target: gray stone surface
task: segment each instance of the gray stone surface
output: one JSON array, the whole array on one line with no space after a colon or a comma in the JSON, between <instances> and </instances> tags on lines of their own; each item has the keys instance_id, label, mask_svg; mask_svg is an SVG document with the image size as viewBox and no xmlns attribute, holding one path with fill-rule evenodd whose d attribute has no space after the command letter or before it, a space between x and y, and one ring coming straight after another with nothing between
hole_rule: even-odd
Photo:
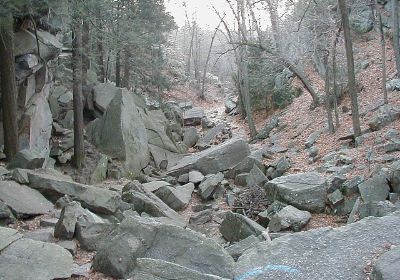
<instances>
[{"instance_id":1,"label":"gray stone surface","mask_svg":"<svg viewBox=\"0 0 400 280\"><path fill-rule=\"evenodd\" d=\"M383 201L388 197L389 193L389 186L387 183L387 178L385 174L378 174L358 185L358 188L361 196L364 202Z\"/></svg>"},{"instance_id":2,"label":"gray stone surface","mask_svg":"<svg viewBox=\"0 0 400 280\"><path fill-rule=\"evenodd\" d=\"M53 204L49 201L38 191L30 188L24 185L20 185L12 181L0 181L0 200L10 208L15 214L19 218L24 218L42 214L48 214L53 208Z\"/></svg>"},{"instance_id":3,"label":"gray stone surface","mask_svg":"<svg viewBox=\"0 0 400 280\"><path fill-rule=\"evenodd\" d=\"M190 216L189 222L190 224L199 225L204 224L210 221L211 221L212 217L213 211L212 209L205 209L205 210L197 212L196 212Z\"/></svg>"},{"instance_id":4,"label":"gray stone surface","mask_svg":"<svg viewBox=\"0 0 400 280\"><path fill-rule=\"evenodd\" d=\"M200 138L196 128L194 127L189 127L184 129L184 134L183 143L189 148L194 147Z\"/></svg>"},{"instance_id":5,"label":"gray stone surface","mask_svg":"<svg viewBox=\"0 0 400 280\"><path fill-rule=\"evenodd\" d=\"M108 163L109 159L108 156L101 154L96 166L92 172L90 176L90 184L95 184L100 183L106 179L107 177Z\"/></svg>"},{"instance_id":6,"label":"gray stone surface","mask_svg":"<svg viewBox=\"0 0 400 280\"><path fill-rule=\"evenodd\" d=\"M120 197L117 192L115 192L97 187L85 185L73 182L64 176L50 174L45 170L30 171L28 175L30 183L29 186L40 191L43 195L53 202L55 202L64 195L68 195L73 200L80 202L82 206L96 213L105 214L114 214L118 207L120 199Z\"/></svg>"},{"instance_id":7,"label":"gray stone surface","mask_svg":"<svg viewBox=\"0 0 400 280\"><path fill-rule=\"evenodd\" d=\"M371 279L374 280L395 280L399 279L400 273L399 269L400 267L400 246L397 246L380 256L377 262L374 266Z\"/></svg>"},{"instance_id":8,"label":"gray stone surface","mask_svg":"<svg viewBox=\"0 0 400 280\"><path fill-rule=\"evenodd\" d=\"M296 208L290 205L288 205L272 217L272 218L268 225L269 229L273 232L278 232L282 230L289 229L289 228L295 231L299 231L308 223L311 218L311 214L307 211L303 211Z\"/></svg>"},{"instance_id":9,"label":"gray stone surface","mask_svg":"<svg viewBox=\"0 0 400 280\"><path fill-rule=\"evenodd\" d=\"M400 117L400 108L392 105L383 105L375 112L373 116L369 121L368 123L369 127L372 131L376 131L381 129L392 122L396 120Z\"/></svg>"},{"instance_id":10,"label":"gray stone surface","mask_svg":"<svg viewBox=\"0 0 400 280\"><path fill-rule=\"evenodd\" d=\"M221 172L217 174L213 174L207 175L202 183L200 183L199 187L200 195L203 200L211 199L216 190L224 178L224 176Z\"/></svg>"},{"instance_id":11,"label":"gray stone surface","mask_svg":"<svg viewBox=\"0 0 400 280\"><path fill-rule=\"evenodd\" d=\"M226 278L222 278L214 275L206 274L201 273L195 270L190 269L180 265L162 260L146 258L138 258L137 261L137 266L133 274L132 280L174 280L178 279L203 280L227 280Z\"/></svg>"},{"instance_id":12,"label":"gray stone surface","mask_svg":"<svg viewBox=\"0 0 400 280\"><path fill-rule=\"evenodd\" d=\"M325 206L327 195L327 187L326 180L318 173L310 172L312 173L301 173L280 177L268 182L265 186L266 193L268 198L273 201L276 200L292 205L299 209L314 212L322 212L325 210Z\"/></svg>"},{"instance_id":13,"label":"gray stone surface","mask_svg":"<svg viewBox=\"0 0 400 280\"><path fill-rule=\"evenodd\" d=\"M26 149L25 149L18 152L8 166L8 168L13 169L13 168L32 169L42 168L44 166L45 158L38 153L34 151Z\"/></svg>"},{"instance_id":14,"label":"gray stone surface","mask_svg":"<svg viewBox=\"0 0 400 280\"><path fill-rule=\"evenodd\" d=\"M193 183L187 183L189 184L183 186L179 186L175 188L168 186L164 186L160 188L154 192L156 196L157 196L165 203L170 207L176 211L177 211L181 210L187 206L190 200L195 187Z\"/></svg>"},{"instance_id":15,"label":"gray stone surface","mask_svg":"<svg viewBox=\"0 0 400 280\"><path fill-rule=\"evenodd\" d=\"M368 260L373 260L376 256L376 252L383 249L386 244L400 244L400 212L380 218L367 218L347 226L335 229L329 228L323 228L287 235L274 240L270 243L262 243L253 249L247 251L239 259L236 266L235 279L244 280L255 280L274 279L289 280L310 279L321 280L344 279L360 280L365 279L364 271Z\"/></svg>"},{"instance_id":16,"label":"gray stone surface","mask_svg":"<svg viewBox=\"0 0 400 280\"><path fill-rule=\"evenodd\" d=\"M389 201L375 201L371 202L361 203L359 210L359 215L360 219L364 218L369 216L382 217L398 210L400 210L400 205L398 206L395 205Z\"/></svg>"},{"instance_id":17,"label":"gray stone surface","mask_svg":"<svg viewBox=\"0 0 400 280\"><path fill-rule=\"evenodd\" d=\"M202 122L203 117L205 116L203 108L195 107L191 109L184 112L183 119L185 127L186 126L196 126L201 124Z\"/></svg>"},{"instance_id":18,"label":"gray stone surface","mask_svg":"<svg viewBox=\"0 0 400 280\"><path fill-rule=\"evenodd\" d=\"M231 245L227 248L227 252L237 261L238 258L247 250L255 246L261 242L260 238L259 238L252 235L242 240Z\"/></svg>"},{"instance_id":19,"label":"gray stone surface","mask_svg":"<svg viewBox=\"0 0 400 280\"><path fill-rule=\"evenodd\" d=\"M57 245L23 238L14 230L0 227L0 279L14 280L27 279L44 280L68 278L71 276L73 263L71 254L63 248Z\"/></svg>"},{"instance_id":20,"label":"gray stone surface","mask_svg":"<svg viewBox=\"0 0 400 280\"><path fill-rule=\"evenodd\" d=\"M205 175L227 170L234 167L237 163L241 161L250 154L249 146L244 140L238 139L233 139L222 144L211 148L199 153L185 157L175 166L168 170L168 175L175 176L190 172L192 170L197 170Z\"/></svg>"},{"instance_id":21,"label":"gray stone surface","mask_svg":"<svg viewBox=\"0 0 400 280\"><path fill-rule=\"evenodd\" d=\"M211 274L232 279L233 275L234 262L231 256L213 240L205 237L198 233L175 226L161 223L149 218L138 217L130 216L123 220L120 225L107 239L98 249L93 265L94 269L114 277L121 278L128 278L134 271L137 265L135 261L139 258L147 258L158 259L171 262L202 273Z\"/></svg>"},{"instance_id":22,"label":"gray stone surface","mask_svg":"<svg viewBox=\"0 0 400 280\"><path fill-rule=\"evenodd\" d=\"M117 93L121 90L120 89L109 83L100 83L96 85L92 88L93 94L93 100L95 107L103 113L105 112L108 106Z\"/></svg>"},{"instance_id":23,"label":"gray stone surface","mask_svg":"<svg viewBox=\"0 0 400 280\"><path fill-rule=\"evenodd\" d=\"M147 135L146 127L140 117L139 110L131 93L126 90L120 90L112 100L102 118L96 120L88 125L87 131L90 141L96 145L102 152L114 158L117 158L125 161L127 170L133 174L137 174L148 165L150 158L148 143L149 139Z\"/></svg>"},{"instance_id":24,"label":"gray stone surface","mask_svg":"<svg viewBox=\"0 0 400 280\"><path fill-rule=\"evenodd\" d=\"M226 215L222 223L221 224L219 229L222 235L227 241L232 242L237 242L248 237L252 235L259 236L263 232L267 230L262 226L250 219L240 214L234 213L229 211Z\"/></svg>"},{"instance_id":25,"label":"gray stone surface","mask_svg":"<svg viewBox=\"0 0 400 280\"><path fill-rule=\"evenodd\" d=\"M306 148L310 148L314 145L321 135L323 133L320 131L316 131L312 133L311 133L307 139L305 143Z\"/></svg>"},{"instance_id":26,"label":"gray stone surface","mask_svg":"<svg viewBox=\"0 0 400 280\"><path fill-rule=\"evenodd\" d=\"M76 224L76 233L75 237L79 242L80 246L85 250L91 251L95 251L101 242L103 242L107 237L117 226L116 224L100 223L91 223L87 224L81 223Z\"/></svg>"},{"instance_id":27,"label":"gray stone surface","mask_svg":"<svg viewBox=\"0 0 400 280\"><path fill-rule=\"evenodd\" d=\"M122 193L122 200L128 203L133 204L133 209L139 213L139 214L146 213L153 217L165 217L169 218L174 221L178 224L182 226L186 224L182 216L177 213L153 193L147 190L137 181L133 181L124 186Z\"/></svg>"},{"instance_id":28,"label":"gray stone surface","mask_svg":"<svg viewBox=\"0 0 400 280\"><path fill-rule=\"evenodd\" d=\"M189 172L189 182L196 184L197 184L201 183L204 179L204 175L200 172L195 170Z\"/></svg>"}]
</instances>

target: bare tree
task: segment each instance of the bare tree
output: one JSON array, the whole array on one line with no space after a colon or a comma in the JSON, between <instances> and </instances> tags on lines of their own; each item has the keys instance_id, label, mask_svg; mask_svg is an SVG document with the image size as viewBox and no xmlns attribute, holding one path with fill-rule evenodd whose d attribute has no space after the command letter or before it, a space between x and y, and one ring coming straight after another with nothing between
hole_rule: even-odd
<instances>
[{"instance_id":1,"label":"bare tree","mask_svg":"<svg viewBox=\"0 0 400 280\"><path fill-rule=\"evenodd\" d=\"M4 149L7 161L11 161L17 152L18 150L18 135L17 112L17 91L15 77L14 39L13 22L14 21L11 13L10 13L0 18L0 67L1 89L2 96L1 97L3 116L4 144Z\"/></svg>"},{"instance_id":2,"label":"bare tree","mask_svg":"<svg viewBox=\"0 0 400 280\"><path fill-rule=\"evenodd\" d=\"M388 104L388 96L386 86L386 44L384 30L383 31L382 13L383 7L380 5L378 5L377 9L379 22L380 38L381 49L382 69L382 87L384 102L386 104Z\"/></svg>"},{"instance_id":3,"label":"bare tree","mask_svg":"<svg viewBox=\"0 0 400 280\"><path fill-rule=\"evenodd\" d=\"M72 29L73 33L72 48L72 57L73 79L73 98L74 120L74 166L79 170L83 168L85 157L83 127L83 112L82 89L82 55L81 51L82 43L82 20L79 11L79 5L82 3L78 0L70 0L72 15Z\"/></svg>"},{"instance_id":4,"label":"bare tree","mask_svg":"<svg viewBox=\"0 0 400 280\"><path fill-rule=\"evenodd\" d=\"M392 0L392 9L393 29L393 45L395 56L396 63L397 77L400 77L400 48L399 43L400 45L399 38L399 15L398 0Z\"/></svg>"},{"instance_id":5,"label":"bare tree","mask_svg":"<svg viewBox=\"0 0 400 280\"><path fill-rule=\"evenodd\" d=\"M352 42L347 8L345 0L338 0L339 7L341 15L342 22L345 41L346 56L347 60L348 84L349 92L350 92L352 112L352 120L353 124L354 136L357 137L361 135L361 129L359 113L358 104L358 99L356 89L356 85L354 65L354 60Z\"/></svg>"},{"instance_id":6,"label":"bare tree","mask_svg":"<svg viewBox=\"0 0 400 280\"><path fill-rule=\"evenodd\" d=\"M329 53L327 50L324 56L324 63L326 71L325 72L325 91L326 97L325 102L327 114L328 127L328 131L333 134L335 130L333 122L332 108L331 103L332 105L332 101L330 87L330 83L329 62Z\"/></svg>"}]
</instances>

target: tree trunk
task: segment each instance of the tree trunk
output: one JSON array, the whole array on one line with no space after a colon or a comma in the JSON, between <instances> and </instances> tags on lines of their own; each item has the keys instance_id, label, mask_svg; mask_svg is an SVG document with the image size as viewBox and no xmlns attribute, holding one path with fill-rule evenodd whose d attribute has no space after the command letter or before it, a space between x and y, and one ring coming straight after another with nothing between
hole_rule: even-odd
<instances>
[{"instance_id":1,"label":"tree trunk","mask_svg":"<svg viewBox=\"0 0 400 280\"><path fill-rule=\"evenodd\" d=\"M338 108L338 100L337 81L337 70L336 63L337 65L336 56L337 58L336 51L337 44L340 34L341 30L340 28L336 34L333 45L332 55L332 59L333 85L333 101L335 116L335 121L336 127L337 129L340 125L339 115Z\"/></svg>"},{"instance_id":2,"label":"tree trunk","mask_svg":"<svg viewBox=\"0 0 400 280\"><path fill-rule=\"evenodd\" d=\"M386 86L386 59L386 46L385 35L383 30L382 13L382 7L379 6L378 9L379 26L380 32L381 53L382 59L382 86L384 103L388 105L388 96Z\"/></svg>"},{"instance_id":3,"label":"tree trunk","mask_svg":"<svg viewBox=\"0 0 400 280\"><path fill-rule=\"evenodd\" d=\"M327 53L324 58L324 64L326 69L325 74L325 85L326 101L325 99L327 113L328 129L328 131L332 134L333 134L335 130L333 122L332 109L332 100L330 90L330 77L328 61L329 61L329 56Z\"/></svg>"},{"instance_id":4,"label":"tree trunk","mask_svg":"<svg viewBox=\"0 0 400 280\"><path fill-rule=\"evenodd\" d=\"M82 51L83 49L82 56L82 86L84 93L85 97L87 93L88 77L88 72L90 65L90 60L88 55L90 52L89 38L90 32L90 25L88 20L84 20L83 23L82 44Z\"/></svg>"},{"instance_id":5,"label":"tree trunk","mask_svg":"<svg viewBox=\"0 0 400 280\"><path fill-rule=\"evenodd\" d=\"M130 62L129 64L130 58L130 52L129 47L126 47L125 50L125 57L124 68L124 72L123 87L129 89L130 81Z\"/></svg>"},{"instance_id":6,"label":"tree trunk","mask_svg":"<svg viewBox=\"0 0 400 280\"><path fill-rule=\"evenodd\" d=\"M74 166L79 170L83 168L85 156L84 146L83 123L83 113L82 90L82 56L81 51L82 29L82 23L77 6L78 4L76 0L70 2L73 4L72 28L73 32L72 51L73 84L73 98L74 120Z\"/></svg>"},{"instance_id":7,"label":"tree trunk","mask_svg":"<svg viewBox=\"0 0 400 280\"><path fill-rule=\"evenodd\" d=\"M241 90L243 98L243 103L250 132L250 137L253 138L257 135L256 127L255 127L251 105L251 102L249 90L248 64L248 59L247 46L242 44L239 48L239 52L241 73L241 78L240 82ZM246 32L246 17L245 4L244 0L238 0L238 6L241 15L241 19L238 23L242 31L242 32ZM247 38L247 34L243 34L239 36L241 40ZM238 33L241 34L241 32Z\"/></svg>"},{"instance_id":8,"label":"tree trunk","mask_svg":"<svg viewBox=\"0 0 400 280\"><path fill-rule=\"evenodd\" d=\"M97 63L98 69L97 73L98 79L99 82L103 83L105 78L104 54L103 38L102 31L103 33L102 26L101 10L99 6L96 11L97 15L98 28L97 33L97 53L98 51L97 58Z\"/></svg>"},{"instance_id":9,"label":"tree trunk","mask_svg":"<svg viewBox=\"0 0 400 280\"><path fill-rule=\"evenodd\" d=\"M186 69L186 73L187 77L191 78L191 62L193 50L194 41L195 31L195 23L193 23L192 30L191 39L190 43L188 56L187 58ZM189 26L190 28L190 25Z\"/></svg>"},{"instance_id":10,"label":"tree trunk","mask_svg":"<svg viewBox=\"0 0 400 280\"><path fill-rule=\"evenodd\" d=\"M204 96L205 89L206 73L207 75L209 60L210 60L211 52L213 47L214 41L222 21L220 21L213 34L212 37L208 52L207 57L204 68L203 72L202 83L201 92L199 97L202 99L205 99L205 94Z\"/></svg>"},{"instance_id":11,"label":"tree trunk","mask_svg":"<svg viewBox=\"0 0 400 280\"><path fill-rule=\"evenodd\" d=\"M393 12L392 10L393 28L393 45L395 57L397 73L397 76L399 79L400 75L400 48L399 43L400 45L399 38L399 15L398 0L392 0L392 6Z\"/></svg>"},{"instance_id":12,"label":"tree trunk","mask_svg":"<svg viewBox=\"0 0 400 280\"><path fill-rule=\"evenodd\" d=\"M280 33L279 31L278 14L277 10L276 3L273 3L272 0L266 0L269 12L270 12L270 18L273 35L275 46L278 52L281 53L282 49L281 48L281 44L279 34Z\"/></svg>"},{"instance_id":13,"label":"tree trunk","mask_svg":"<svg viewBox=\"0 0 400 280\"><path fill-rule=\"evenodd\" d=\"M18 150L18 135L17 112L17 91L15 77L15 68L14 45L13 16L10 14L0 18L0 66L1 90L2 95L1 97L3 116L4 146L7 161L11 161L14 157Z\"/></svg>"},{"instance_id":14,"label":"tree trunk","mask_svg":"<svg viewBox=\"0 0 400 280\"><path fill-rule=\"evenodd\" d=\"M117 87L121 87L121 66L120 51L117 51L116 54L116 85Z\"/></svg>"},{"instance_id":15,"label":"tree trunk","mask_svg":"<svg viewBox=\"0 0 400 280\"><path fill-rule=\"evenodd\" d=\"M352 115L353 128L354 132L354 136L357 137L361 135L361 129L359 113L358 104L358 99L356 89L356 84L354 66L354 61L352 43L348 13L346 4L345 0L338 0L342 21L344 34L348 73L348 85L351 99Z\"/></svg>"}]
</instances>

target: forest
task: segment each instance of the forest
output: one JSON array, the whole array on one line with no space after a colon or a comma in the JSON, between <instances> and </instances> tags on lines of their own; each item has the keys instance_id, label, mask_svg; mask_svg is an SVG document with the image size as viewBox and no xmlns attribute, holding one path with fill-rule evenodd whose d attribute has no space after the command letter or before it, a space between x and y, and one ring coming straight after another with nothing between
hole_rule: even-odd
<instances>
[{"instance_id":1,"label":"forest","mask_svg":"<svg viewBox=\"0 0 400 280\"><path fill-rule=\"evenodd\" d=\"M195 280L338 279L399 280L400 254L400 15L399 0L0 0L0 210L0 279L70 279Z\"/></svg>"}]
</instances>

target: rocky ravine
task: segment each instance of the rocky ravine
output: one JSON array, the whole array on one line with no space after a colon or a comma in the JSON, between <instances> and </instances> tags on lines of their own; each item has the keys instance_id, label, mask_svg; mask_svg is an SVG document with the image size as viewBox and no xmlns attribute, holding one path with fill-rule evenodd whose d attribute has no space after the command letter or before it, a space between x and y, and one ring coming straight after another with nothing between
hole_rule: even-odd
<instances>
[{"instance_id":1,"label":"rocky ravine","mask_svg":"<svg viewBox=\"0 0 400 280\"><path fill-rule=\"evenodd\" d=\"M23 149L9 166L0 168L0 260L0 279L60 279L78 276L86 278L177 279L226 279L247 280L277 278L288 279L398 279L400 232L399 224L400 162L389 154L400 150L400 133L394 129L387 130L379 146L388 159L369 176L345 176L356 167L350 145L319 158L315 145L322 132L317 130L309 135L304 145L312 161L321 161L314 171L288 174L291 167L290 150L277 144L262 146L249 144L243 139L234 137L229 123L208 120L202 109L187 103L168 102L162 105L110 84L96 84L86 96L86 109L94 119L86 126L88 157L96 162L80 182L59 171L71 158L73 147L71 93L64 85L54 84L46 64L39 64L35 51L36 41L34 36L25 30L16 37L26 41L17 51L21 120L25 124L20 143ZM400 116L400 110L394 105L384 105L371 112L370 133L390 127ZM348 225L335 229L326 228L304 231L322 214L346 219ZM40 30L47 61L56 58L61 48L54 36ZM277 118L271 118L258 137L274 141L273 132L283 128ZM227 111L234 110L232 102L228 102ZM353 139L359 146L364 139Z\"/></svg>"}]
</instances>

